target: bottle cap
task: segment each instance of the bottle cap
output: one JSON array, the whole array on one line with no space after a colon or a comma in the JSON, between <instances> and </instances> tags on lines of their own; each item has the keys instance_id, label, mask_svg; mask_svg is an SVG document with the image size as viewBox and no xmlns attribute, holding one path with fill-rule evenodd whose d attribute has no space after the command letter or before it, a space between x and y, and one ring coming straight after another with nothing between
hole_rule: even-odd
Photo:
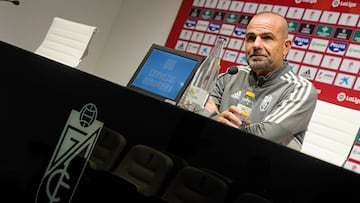
<instances>
[{"instance_id":1,"label":"bottle cap","mask_svg":"<svg viewBox=\"0 0 360 203\"><path fill-rule=\"evenodd\" d=\"M255 97L255 93L254 93L250 91L246 91L246 93L245 94L250 97L254 98Z\"/></svg>"},{"instance_id":2,"label":"bottle cap","mask_svg":"<svg viewBox=\"0 0 360 203\"><path fill-rule=\"evenodd\" d=\"M224 36L219 36L218 39L224 39L222 40L227 41L227 38L223 37Z\"/></svg>"}]
</instances>

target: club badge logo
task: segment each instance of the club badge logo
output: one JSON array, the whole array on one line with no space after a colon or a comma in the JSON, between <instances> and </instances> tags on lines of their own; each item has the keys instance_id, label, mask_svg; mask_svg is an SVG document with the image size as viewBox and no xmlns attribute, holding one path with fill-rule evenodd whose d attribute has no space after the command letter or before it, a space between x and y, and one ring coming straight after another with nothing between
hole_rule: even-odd
<instances>
[{"instance_id":1,"label":"club badge logo","mask_svg":"<svg viewBox=\"0 0 360 203\"><path fill-rule=\"evenodd\" d=\"M54 203L71 202L90 156L95 145L98 137L103 127L103 123L97 120L97 116L98 112L97 108L94 104L89 103L82 108L80 112L72 110L69 116L50 161L46 169L38 188L36 195L35 203L45 202ZM81 152L82 154L82 159L76 159Z\"/></svg>"}]
</instances>

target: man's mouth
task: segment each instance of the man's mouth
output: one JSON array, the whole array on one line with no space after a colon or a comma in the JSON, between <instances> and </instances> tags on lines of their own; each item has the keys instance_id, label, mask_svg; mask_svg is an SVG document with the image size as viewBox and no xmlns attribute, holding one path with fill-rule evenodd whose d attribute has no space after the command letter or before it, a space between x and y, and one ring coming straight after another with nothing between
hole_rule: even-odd
<instances>
[{"instance_id":1,"label":"man's mouth","mask_svg":"<svg viewBox=\"0 0 360 203\"><path fill-rule=\"evenodd\" d=\"M256 54L254 54L249 57L253 60L262 60L267 57L264 55Z\"/></svg>"}]
</instances>

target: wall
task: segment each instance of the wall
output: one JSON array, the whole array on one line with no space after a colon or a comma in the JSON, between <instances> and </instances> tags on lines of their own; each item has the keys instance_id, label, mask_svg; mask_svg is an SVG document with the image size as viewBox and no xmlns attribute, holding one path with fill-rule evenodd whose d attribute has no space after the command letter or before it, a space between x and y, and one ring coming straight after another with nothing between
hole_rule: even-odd
<instances>
[{"instance_id":1,"label":"wall","mask_svg":"<svg viewBox=\"0 0 360 203\"><path fill-rule=\"evenodd\" d=\"M39 46L47 31L54 16L58 16L86 24L97 26L98 30L91 43L88 56L82 62L79 67L82 70L122 85L126 85L132 74L152 43L164 45L182 0L83 0L63 0L59 1L53 0L20 0L20 5L16 6L9 2L0 2L0 39L30 51L34 51Z\"/></svg>"},{"instance_id":2,"label":"wall","mask_svg":"<svg viewBox=\"0 0 360 203\"><path fill-rule=\"evenodd\" d=\"M150 47L152 43L164 45L171 28L181 2L180 0L124 0L117 17L114 23L113 28L108 38L108 42L100 58L94 71L96 74L115 82L126 85L132 75Z\"/></svg>"}]
</instances>

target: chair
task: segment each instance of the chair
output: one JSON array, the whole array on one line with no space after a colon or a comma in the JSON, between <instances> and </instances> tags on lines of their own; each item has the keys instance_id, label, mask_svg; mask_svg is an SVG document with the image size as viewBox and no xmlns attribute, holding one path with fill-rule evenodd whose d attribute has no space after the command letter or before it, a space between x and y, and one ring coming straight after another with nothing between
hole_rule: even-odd
<instances>
[{"instance_id":1,"label":"chair","mask_svg":"<svg viewBox=\"0 0 360 203\"><path fill-rule=\"evenodd\" d=\"M89 161L90 161L90 165L93 169L98 170L112 171L117 163L126 147L127 142L125 137L119 133L105 126L103 126L102 130L97 140L97 142L91 155Z\"/></svg>"},{"instance_id":2,"label":"chair","mask_svg":"<svg viewBox=\"0 0 360 203\"><path fill-rule=\"evenodd\" d=\"M162 152L152 148L148 146L139 144L132 147L112 173L123 179L131 185L135 186L138 194L145 197L149 197L158 195L163 187L169 175L172 171L174 165L173 161L169 156Z\"/></svg>"},{"instance_id":3,"label":"chair","mask_svg":"<svg viewBox=\"0 0 360 203\"><path fill-rule=\"evenodd\" d=\"M130 147L127 153L122 158L113 171L93 170L91 179L85 179L74 198L74 202L147 202L162 192L162 188L166 185L166 181L171 173L173 168L173 161L169 156L162 152L145 145L138 144Z\"/></svg>"},{"instance_id":4,"label":"chair","mask_svg":"<svg viewBox=\"0 0 360 203\"><path fill-rule=\"evenodd\" d=\"M61 63L71 67L77 67L82 60L87 54L89 44L93 36L97 29L96 27L64 19L59 17L55 17L52 22L50 27L45 37L39 47L35 51L36 54L43 56L50 59Z\"/></svg>"},{"instance_id":5,"label":"chair","mask_svg":"<svg viewBox=\"0 0 360 203\"><path fill-rule=\"evenodd\" d=\"M101 191L102 188L106 190L103 185L117 177L112 176L112 172L114 168L123 155L127 145L127 141L125 137L121 134L116 131L109 128L105 126L103 126L93 150L89 158L88 163L86 167L85 173L83 174L81 182L80 182L75 195L75 202L88 202L94 200L103 200L102 195L107 191ZM86 161L85 154L85 149L72 161L76 164L78 164L74 167L78 168L83 165L84 161Z\"/></svg>"},{"instance_id":6,"label":"chair","mask_svg":"<svg viewBox=\"0 0 360 203\"><path fill-rule=\"evenodd\" d=\"M168 203L184 203L182 202L191 203L221 203L226 202L227 197L229 190L229 186L227 182L218 176L217 176L212 173L210 173L208 169L205 170L191 166L186 166L178 172L169 185L162 196L161 199Z\"/></svg>"}]
</instances>

